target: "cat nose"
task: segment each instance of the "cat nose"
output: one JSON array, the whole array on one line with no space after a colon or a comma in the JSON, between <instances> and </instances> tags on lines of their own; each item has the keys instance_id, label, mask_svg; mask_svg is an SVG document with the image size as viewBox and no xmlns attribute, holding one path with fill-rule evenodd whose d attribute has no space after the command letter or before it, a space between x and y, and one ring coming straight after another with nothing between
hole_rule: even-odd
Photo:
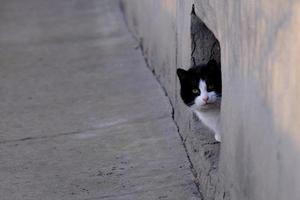
<instances>
[{"instance_id":1,"label":"cat nose","mask_svg":"<svg viewBox=\"0 0 300 200\"><path fill-rule=\"evenodd\" d=\"M204 98L203 96L203 101L206 102L210 99L208 98L210 97L206 96Z\"/></svg>"}]
</instances>

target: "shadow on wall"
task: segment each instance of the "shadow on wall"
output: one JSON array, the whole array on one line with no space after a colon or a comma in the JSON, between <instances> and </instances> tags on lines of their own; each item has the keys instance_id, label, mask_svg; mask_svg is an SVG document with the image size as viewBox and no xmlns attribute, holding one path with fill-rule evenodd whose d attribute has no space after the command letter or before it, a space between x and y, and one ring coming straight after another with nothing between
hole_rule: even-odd
<instances>
[{"instance_id":1,"label":"shadow on wall","mask_svg":"<svg viewBox=\"0 0 300 200\"><path fill-rule=\"evenodd\" d=\"M191 46L192 48L191 57L193 65L196 65L205 64L210 60L215 59L220 65L221 59L220 46L219 42L215 36L208 28L201 19L197 17L194 10L194 6L193 6L191 14L191 39L192 43Z\"/></svg>"}]
</instances>

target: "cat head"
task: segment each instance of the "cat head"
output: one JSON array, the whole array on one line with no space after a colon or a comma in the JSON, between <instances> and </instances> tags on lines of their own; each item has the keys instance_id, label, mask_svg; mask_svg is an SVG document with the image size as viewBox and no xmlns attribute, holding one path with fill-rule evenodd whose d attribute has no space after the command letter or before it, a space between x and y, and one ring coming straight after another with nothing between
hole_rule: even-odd
<instances>
[{"instance_id":1,"label":"cat head","mask_svg":"<svg viewBox=\"0 0 300 200\"><path fill-rule=\"evenodd\" d=\"M193 67L188 70L181 69L181 68L177 69L177 74L179 78L181 87L180 90L180 94L183 101L187 106L194 106L198 109L204 109L216 104L219 104L221 99L222 86L221 75L221 67L215 60L211 60L206 64Z\"/></svg>"}]
</instances>

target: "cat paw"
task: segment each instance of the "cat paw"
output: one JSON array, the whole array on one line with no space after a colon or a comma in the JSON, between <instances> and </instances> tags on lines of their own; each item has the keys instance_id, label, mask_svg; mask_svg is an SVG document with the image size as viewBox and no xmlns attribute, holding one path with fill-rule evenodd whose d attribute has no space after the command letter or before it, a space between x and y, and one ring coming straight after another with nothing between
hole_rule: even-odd
<instances>
[{"instance_id":1,"label":"cat paw","mask_svg":"<svg viewBox=\"0 0 300 200\"><path fill-rule=\"evenodd\" d=\"M219 142L221 142L221 138L220 134L215 134L215 140Z\"/></svg>"}]
</instances>

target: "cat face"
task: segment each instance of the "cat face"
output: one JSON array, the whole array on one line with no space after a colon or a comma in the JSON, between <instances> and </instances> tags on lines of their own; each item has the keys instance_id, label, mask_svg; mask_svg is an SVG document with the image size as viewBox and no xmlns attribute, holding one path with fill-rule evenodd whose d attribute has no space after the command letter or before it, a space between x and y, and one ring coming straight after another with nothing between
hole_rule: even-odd
<instances>
[{"instance_id":1,"label":"cat face","mask_svg":"<svg viewBox=\"0 0 300 200\"><path fill-rule=\"evenodd\" d=\"M216 104L219 104L221 99L221 70L219 65L213 60L206 63L208 64L193 67L188 70L181 69L177 69L177 74L179 78L181 87L180 91L181 97L184 103L188 106L196 107L196 109L203 109L208 108Z\"/></svg>"}]
</instances>

